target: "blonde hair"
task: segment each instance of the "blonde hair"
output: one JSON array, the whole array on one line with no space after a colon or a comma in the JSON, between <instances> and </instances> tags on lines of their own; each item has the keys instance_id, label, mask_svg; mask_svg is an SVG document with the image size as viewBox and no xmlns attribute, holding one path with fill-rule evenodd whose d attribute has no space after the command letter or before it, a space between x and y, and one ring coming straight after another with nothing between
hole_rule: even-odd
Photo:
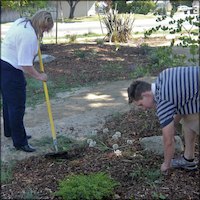
<instances>
[{"instance_id":1,"label":"blonde hair","mask_svg":"<svg viewBox=\"0 0 200 200\"><path fill-rule=\"evenodd\" d=\"M45 29L47 33L48 32L52 29L54 24L52 16L50 12L44 11L39 11L37 12L32 16L30 20L33 28L34 28L35 31L38 37L41 38L43 37L43 32Z\"/></svg>"}]
</instances>

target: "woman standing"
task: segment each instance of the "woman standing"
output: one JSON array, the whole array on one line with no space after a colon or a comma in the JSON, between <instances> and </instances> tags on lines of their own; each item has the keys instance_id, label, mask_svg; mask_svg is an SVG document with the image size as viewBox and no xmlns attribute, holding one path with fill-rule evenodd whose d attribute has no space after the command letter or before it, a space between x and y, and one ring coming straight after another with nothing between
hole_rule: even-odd
<instances>
[{"instance_id":1,"label":"woman standing","mask_svg":"<svg viewBox=\"0 0 200 200\"><path fill-rule=\"evenodd\" d=\"M3 104L3 110L4 132L5 137L12 137L14 147L18 150L21 150L27 152L32 152L36 150L36 149L29 145L27 140L30 136L28 137L25 130L23 120L25 111L26 95L26 81L24 75L25 72L34 78L41 81L47 81L47 75L44 73L40 73L34 68L33 63L34 58L37 54L38 50L38 41L43 37L43 33L50 31L53 27L53 21L52 17L50 13L46 11L40 11L35 13L33 17L29 19L25 18L21 18L15 21L7 33L5 37L1 46L1 89Z\"/></svg>"}]
</instances>

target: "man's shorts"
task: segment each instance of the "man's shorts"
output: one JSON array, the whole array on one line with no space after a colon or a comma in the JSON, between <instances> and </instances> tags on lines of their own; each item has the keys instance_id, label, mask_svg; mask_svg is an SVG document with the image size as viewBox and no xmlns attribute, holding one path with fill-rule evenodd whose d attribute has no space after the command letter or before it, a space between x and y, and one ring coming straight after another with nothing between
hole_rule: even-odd
<instances>
[{"instance_id":1,"label":"man's shorts","mask_svg":"<svg viewBox=\"0 0 200 200\"><path fill-rule=\"evenodd\" d=\"M196 113L196 114L183 115L183 116L180 122L182 125L183 130L185 129L189 129L193 131L198 134L199 134L199 118L200 120L199 115L200 113Z\"/></svg>"}]
</instances>

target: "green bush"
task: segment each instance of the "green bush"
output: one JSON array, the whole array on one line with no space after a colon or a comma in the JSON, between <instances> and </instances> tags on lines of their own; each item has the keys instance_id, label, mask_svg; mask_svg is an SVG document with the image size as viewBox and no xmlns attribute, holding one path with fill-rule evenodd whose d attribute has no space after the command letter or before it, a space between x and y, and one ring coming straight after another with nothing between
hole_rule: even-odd
<instances>
[{"instance_id":1,"label":"green bush","mask_svg":"<svg viewBox=\"0 0 200 200\"><path fill-rule=\"evenodd\" d=\"M136 0L134 1L129 5L130 7L130 11L136 14L143 14L145 15L152 11L156 8L156 4L151 0L142 1L140 0Z\"/></svg>"},{"instance_id":2,"label":"green bush","mask_svg":"<svg viewBox=\"0 0 200 200\"><path fill-rule=\"evenodd\" d=\"M1 183L3 184L7 184L11 182L13 178L13 170L15 163L13 162L9 163L9 164L1 162L0 165L1 163Z\"/></svg>"},{"instance_id":3,"label":"green bush","mask_svg":"<svg viewBox=\"0 0 200 200\"><path fill-rule=\"evenodd\" d=\"M104 44L104 40L102 39L97 39L95 40L97 45L103 45Z\"/></svg>"},{"instance_id":4,"label":"green bush","mask_svg":"<svg viewBox=\"0 0 200 200\"><path fill-rule=\"evenodd\" d=\"M117 5L117 9L119 13L130 13L130 9L127 3L125 2L127 1L115 1L115 4L114 2L112 7L114 10Z\"/></svg>"},{"instance_id":5,"label":"green bush","mask_svg":"<svg viewBox=\"0 0 200 200\"><path fill-rule=\"evenodd\" d=\"M168 47L164 46L163 47L159 47L152 51L150 51L148 58L149 58L151 65L152 66L158 68L174 67L182 65L186 64L185 63L185 56L183 55L174 54L172 50L172 47Z\"/></svg>"},{"instance_id":6,"label":"green bush","mask_svg":"<svg viewBox=\"0 0 200 200\"><path fill-rule=\"evenodd\" d=\"M73 35L75 34L69 36L69 43L74 43L77 39L77 35ZM65 37L68 38L68 36Z\"/></svg>"},{"instance_id":7,"label":"green bush","mask_svg":"<svg viewBox=\"0 0 200 200\"><path fill-rule=\"evenodd\" d=\"M81 175L83 174L77 175L72 175L67 177L63 180L59 182L59 190L55 193L57 196L61 196L64 200L100 200L104 198L111 197L114 193L114 187L118 185L118 183L110 178L109 177L108 175L102 172L98 172L100 173L96 173L87 175Z\"/></svg>"}]
</instances>

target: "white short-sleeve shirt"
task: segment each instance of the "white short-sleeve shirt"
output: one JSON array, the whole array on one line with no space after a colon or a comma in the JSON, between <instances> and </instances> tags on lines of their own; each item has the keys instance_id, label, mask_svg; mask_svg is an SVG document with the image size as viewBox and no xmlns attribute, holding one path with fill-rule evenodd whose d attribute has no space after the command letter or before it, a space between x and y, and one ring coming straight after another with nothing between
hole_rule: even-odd
<instances>
[{"instance_id":1,"label":"white short-sleeve shirt","mask_svg":"<svg viewBox=\"0 0 200 200\"><path fill-rule=\"evenodd\" d=\"M19 18L21 19L16 20L8 31L1 45L1 59L7 62L16 68L22 70L22 66L33 66L33 60L38 50L38 45L36 33L30 23L31 22L22 22L26 19L22 18Z\"/></svg>"}]
</instances>

